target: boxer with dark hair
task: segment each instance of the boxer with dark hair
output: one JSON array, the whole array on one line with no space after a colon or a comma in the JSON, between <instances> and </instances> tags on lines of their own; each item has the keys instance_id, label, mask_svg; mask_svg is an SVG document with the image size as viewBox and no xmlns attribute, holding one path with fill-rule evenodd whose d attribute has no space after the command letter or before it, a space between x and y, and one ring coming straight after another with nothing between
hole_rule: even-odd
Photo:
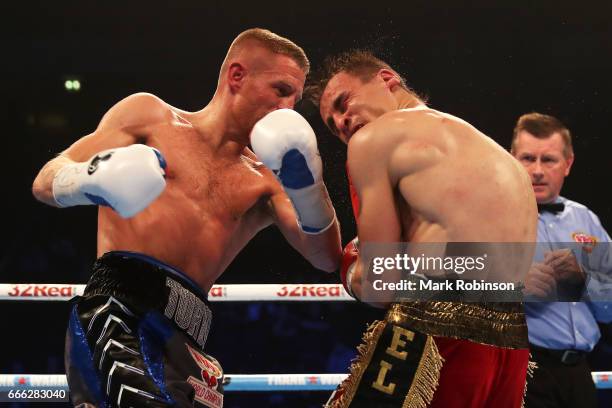
<instances>
[{"instance_id":1,"label":"boxer with dark hair","mask_svg":"<svg viewBox=\"0 0 612 408\"><path fill-rule=\"evenodd\" d=\"M338 223L323 181L315 136L305 120L291 109L300 98L310 65L302 49L289 40L264 29L250 29L239 35L233 42L222 65L216 91L208 105L198 112L187 112L171 106L152 94L140 93L125 98L108 111L94 132L80 139L43 167L33 184L33 193L39 200L53 206L98 205L98 260L83 297L76 302L71 314L66 345L66 367L72 400L77 405L104 407L219 406L223 404L221 368L217 361L203 352L211 321L206 293L238 253L258 231L274 223L290 243L317 268L330 272L337 269L341 253ZM252 140L272 168L267 168L249 148L253 126L261 120Z\"/></svg>"},{"instance_id":2,"label":"boxer with dark hair","mask_svg":"<svg viewBox=\"0 0 612 408\"><path fill-rule=\"evenodd\" d=\"M348 170L353 186L360 246L369 243L445 243L468 242L529 243L535 241L536 206L528 175L503 148L463 120L427 107L423 101L389 65L366 52L356 51L329 58L306 91L318 106L322 118L334 135L348 145ZM331 407L496 407L519 408L522 403L528 364L527 333L524 314L520 303L454 303L439 301L383 303L389 309L385 321L375 322L364 336L364 344L347 380L339 387L327 404ZM346 248L342 268L342 276L346 288L357 298L363 297L368 267L353 240Z\"/></svg>"}]
</instances>

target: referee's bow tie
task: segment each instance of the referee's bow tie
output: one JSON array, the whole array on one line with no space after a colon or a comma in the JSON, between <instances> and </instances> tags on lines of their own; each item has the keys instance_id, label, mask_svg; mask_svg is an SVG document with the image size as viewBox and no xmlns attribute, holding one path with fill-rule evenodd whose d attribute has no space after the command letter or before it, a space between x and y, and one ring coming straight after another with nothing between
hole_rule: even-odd
<instances>
[{"instance_id":1,"label":"referee's bow tie","mask_svg":"<svg viewBox=\"0 0 612 408\"><path fill-rule=\"evenodd\" d=\"M539 214L540 213L545 212L550 212L554 214L559 213L563 211L565 207L563 203L549 203L541 204L537 204Z\"/></svg>"}]
</instances>

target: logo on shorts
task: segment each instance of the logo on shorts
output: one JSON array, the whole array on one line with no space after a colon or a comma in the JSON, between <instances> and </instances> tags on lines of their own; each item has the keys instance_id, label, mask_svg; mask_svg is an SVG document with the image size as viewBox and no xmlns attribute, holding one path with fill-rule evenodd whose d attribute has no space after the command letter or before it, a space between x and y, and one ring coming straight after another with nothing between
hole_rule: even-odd
<instances>
[{"instance_id":1,"label":"logo on shorts","mask_svg":"<svg viewBox=\"0 0 612 408\"><path fill-rule=\"evenodd\" d=\"M190 376L187 381L194 389L195 393L195 400L201 404L207 407L212 408L223 408L223 394L208 386L194 377Z\"/></svg>"},{"instance_id":2,"label":"logo on shorts","mask_svg":"<svg viewBox=\"0 0 612 408\"><path fill-rule=\"evenodd\" d=\"M165 316L176 324L182 331L188 335L202 348L204 347L209 330L212 317L212 313L206 304L190 291L183 287L179 282L175 281L169 277L166 277L166 285L170 290L166 307L164 311Z\"/></svg>"},{"instance_id":3,"label":"logo on shorts","mask_svg":"<svg viewBox=\"0 0 612 408\"><path fill-rule=\"evenodd\" d=\"M103 155L96 155L91 161L88 166L88 170L87 171L89 175L92 175L97 169L101 161L105 161L109 160L113 153L114 152L110 152Z\"/></svg>"},{"instance_id":4,"label":"logo on shorts","mask_svg":"<svg viewBox=\"0 0 612 408\"><path fill-rule=\"evenodd\" d=\"M573 240L578 243L582 244L582 249L588 253L592 252L593 248L597 245L598 241L596 237L584 233L578 232L574 232L572 235Z\"/></svg>"},{"instance_id":5,"label":"logo on shorts","mask_svg":"<svg viewBox=\"0 0 612 408\"><path fill-rule=\"evenodd\" d=\"M190 376L187 381L195 389L195 400L208 407L213 408L221 408L223 405L223 394L217 390L220 382L222 381L223 375L222 371L218 364L209 357L206 356L187 344L185 344L190 354L198 366L201 370L201 380L194 377Z\"/></svg>"},{"instance_id":6,"label":"logo on shorts","mask_svg":"<svg viewBox=\"0 0 612 408\"><path fill-rule=\"evenodd\" d=\"M217 363L213 362L211 357L208 357L202 354L193 348L186 344L186 346L190 354L196 363L202 371L201 372L202 378L207 385L216 389L223 376L222 370Z\"/></svg>"}]
</instances>

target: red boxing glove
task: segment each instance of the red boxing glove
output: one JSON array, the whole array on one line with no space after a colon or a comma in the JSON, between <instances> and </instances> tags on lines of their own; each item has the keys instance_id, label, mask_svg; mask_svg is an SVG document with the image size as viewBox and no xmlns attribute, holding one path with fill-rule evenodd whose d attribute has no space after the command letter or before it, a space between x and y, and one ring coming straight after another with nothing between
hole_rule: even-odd
<instances>
[{"instance_id":1,"label":"red boxing glove","mask_svg":"<svg viewBox=\"0 0 612 408\"><path fill-rule=\"evenodd\" d=\"M359 244L358 237L356 237L346 245L343 251L342 263L340 270L340 277L343 285L346 291L353 297L356 296L352 293L351 284L352 275L354 271L359 253Z\"/></svg>"}]
</instances>

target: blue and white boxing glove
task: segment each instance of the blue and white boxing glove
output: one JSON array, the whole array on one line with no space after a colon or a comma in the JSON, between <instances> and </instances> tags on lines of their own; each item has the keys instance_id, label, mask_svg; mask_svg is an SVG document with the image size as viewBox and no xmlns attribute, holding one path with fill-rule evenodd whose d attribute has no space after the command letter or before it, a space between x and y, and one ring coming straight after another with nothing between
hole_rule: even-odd
<instances>
[{"instance_id":1,"label":"blue and white boxing glove","mask_svg":"<svg viewBox=\"0 0 612 408\"><path fill-rule=\"evenodd\" d=\"M59 207L66 207L78 205L101 205L110 207L124 218L132 217L144 209L162 193L166 186L165 175L166 161L158 150L142 144L135 144L130 146L106 150L95 155L86 162L69 164L61 168L56 174L53 181L53 196Z\"/></svg>"},{"instance_id":2,"label":"blue and white boxing glove","mask_svg":"<svg viewBox=\"0 0 612 408\"><path fill-rule=\"evenodd\" d=\"M255 124L250 136L251 144L254 152L263 163L274 172L290 199L297 213L299 225L304 232L314 234L322 232L332 225L335 219L335 212L332 206L325 186L322 179L322 165L320 156L318 151L315 133L305 118L293 110L287 109L279 109L268 114Z\"/></svg>"}]
</instances>

